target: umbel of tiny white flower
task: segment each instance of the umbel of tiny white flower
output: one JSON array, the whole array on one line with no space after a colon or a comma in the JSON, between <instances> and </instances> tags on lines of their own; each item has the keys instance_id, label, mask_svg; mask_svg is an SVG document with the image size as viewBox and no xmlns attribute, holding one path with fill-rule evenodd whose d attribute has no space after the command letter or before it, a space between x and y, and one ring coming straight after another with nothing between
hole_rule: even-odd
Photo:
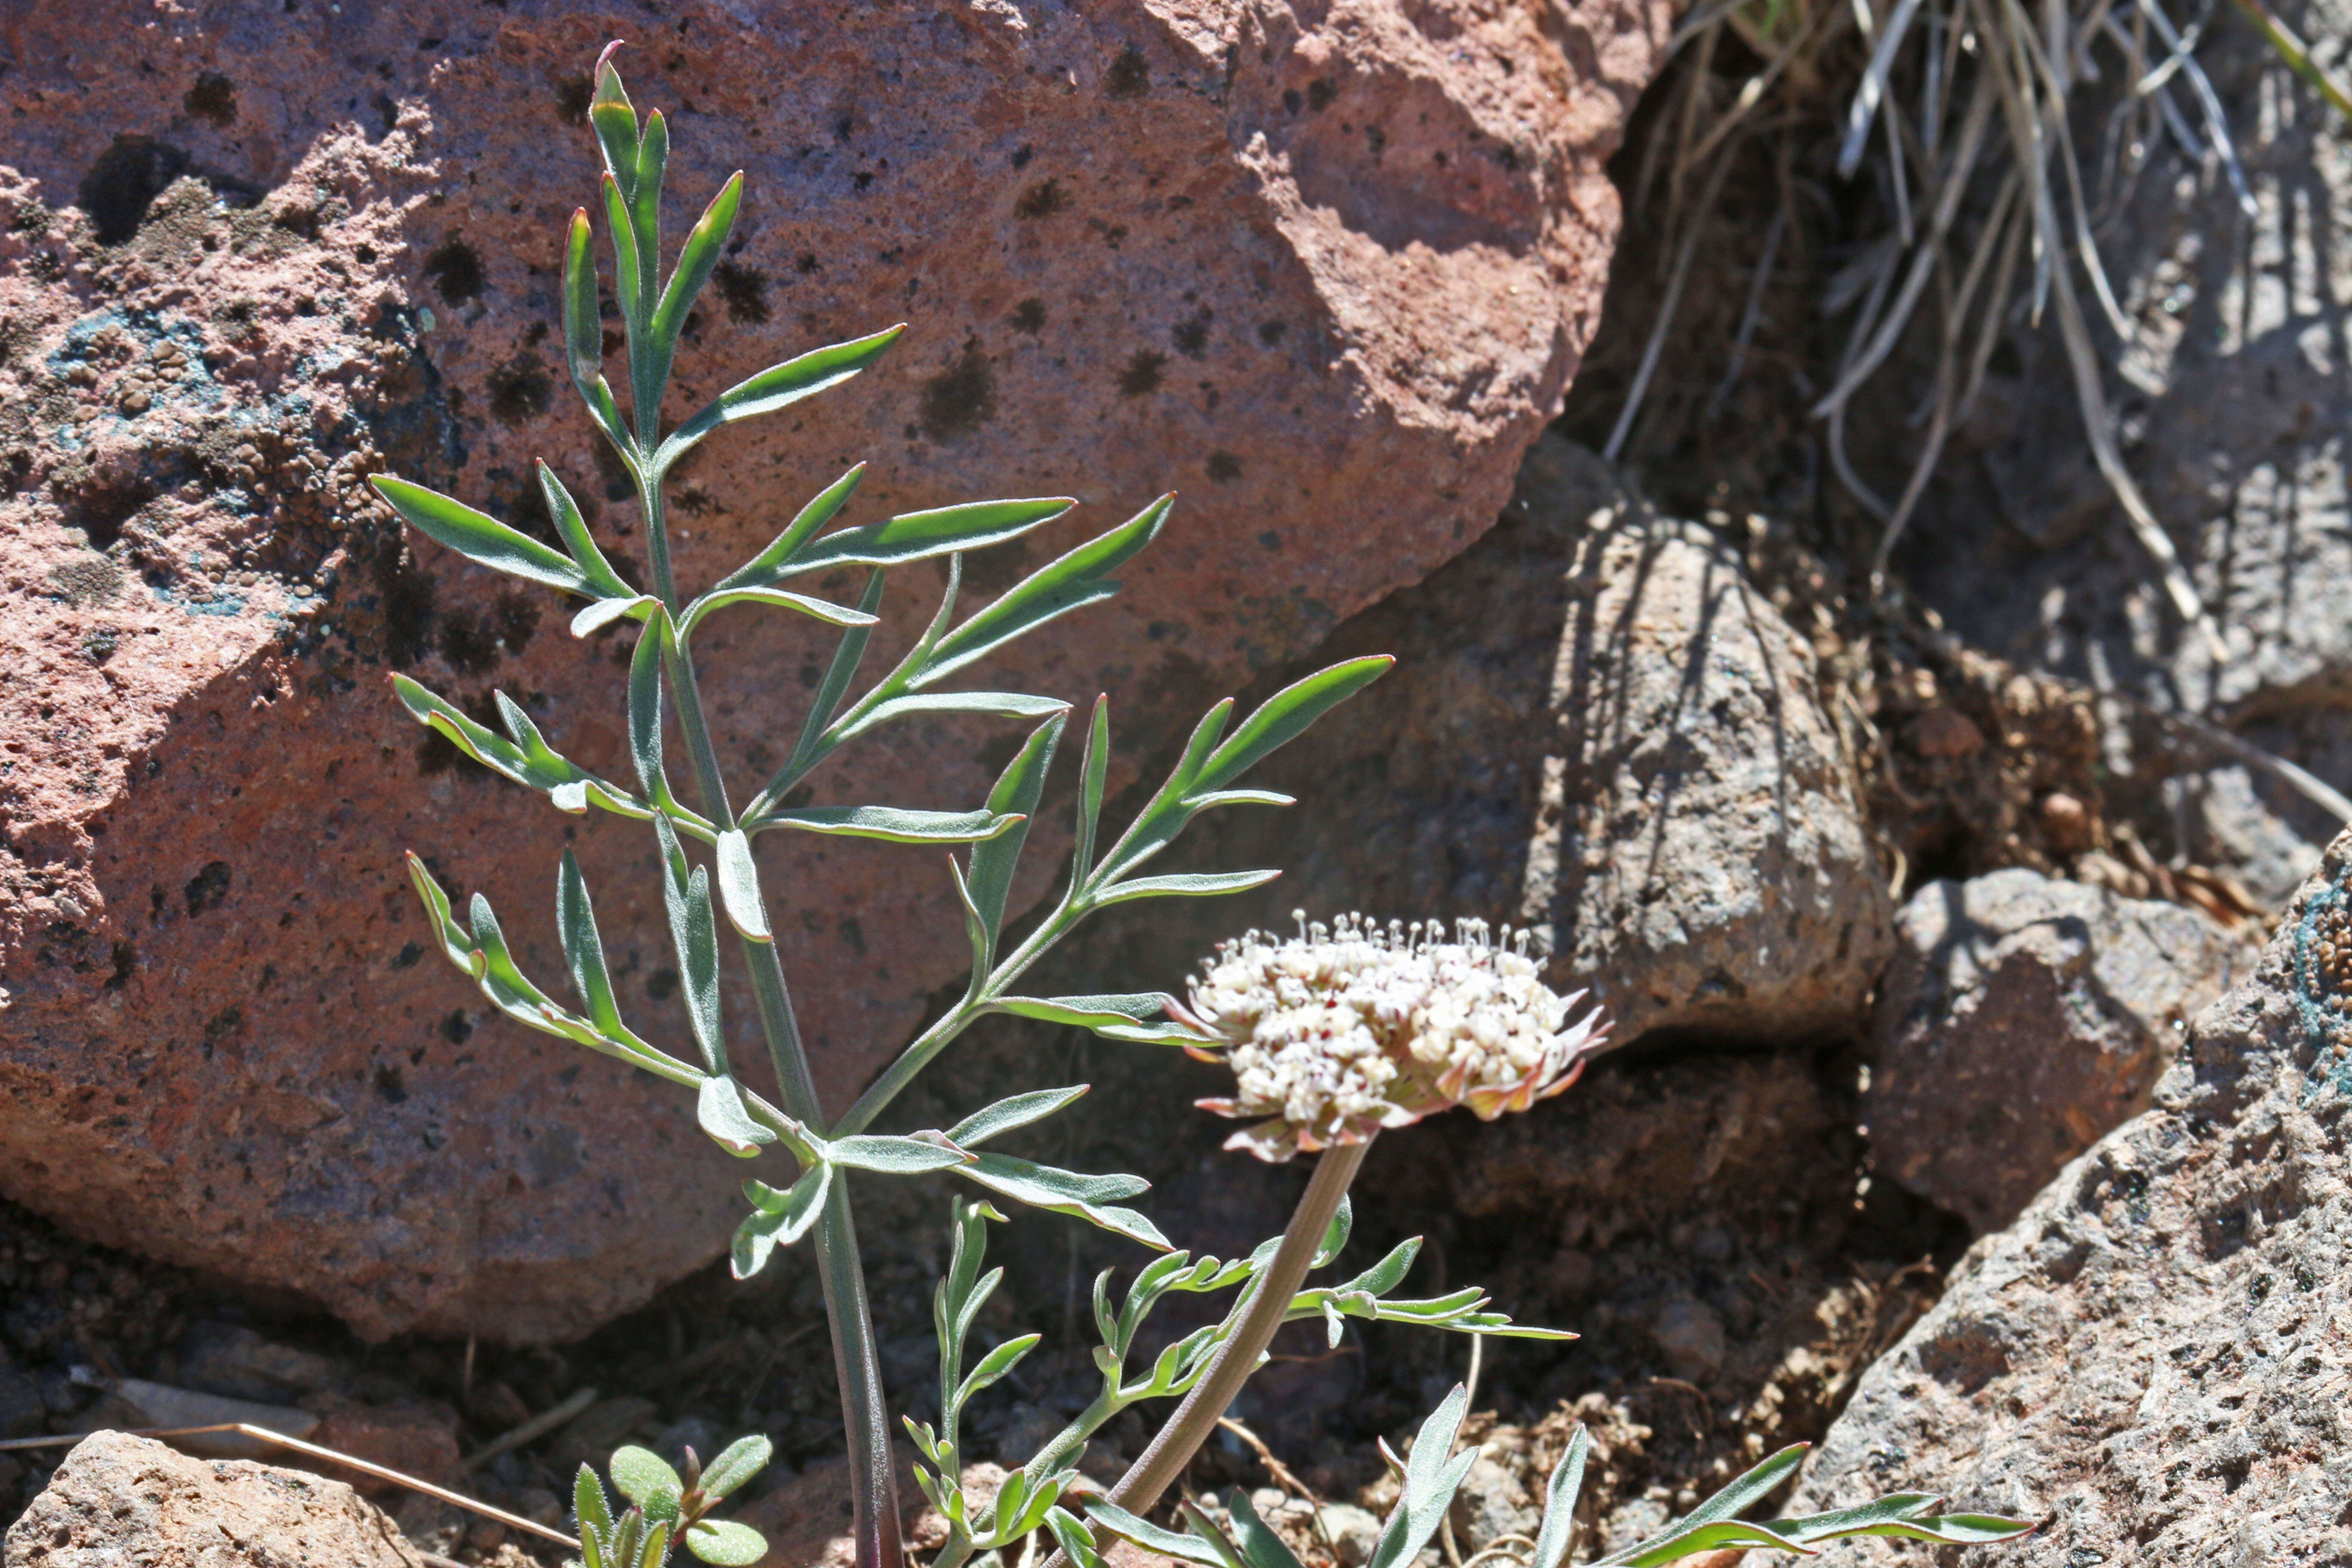
<instances>
[{"instance_id":1,"label":"umbel of tiny white flower","mask_svg":"<svg viewBox=\"0 0 2352 1568\"><path fill-rule=\"evenodd\" d=\"M1493 933L1483 921L1458 921L1450 942L1437 921L1378 925L1349 913L1328 928L1300 913L1298 936L1280 941L1256 931L1222 945L1190 985L1190 1005L1170 1012L1206 1037L1191 1054L1231 1065L1239 1082L1233 1098L1200 1100L1201 1107L1233 1118L1261 1118L1226 1142L1269 1161L1355 1142L1459 1104L1487 1121L1566 1089L1608 1031L1598 1007L1572 1024L1568 1016L1584 992L1560 996L1542 984L1524 931Z\"/></svg>"}]
</instances>

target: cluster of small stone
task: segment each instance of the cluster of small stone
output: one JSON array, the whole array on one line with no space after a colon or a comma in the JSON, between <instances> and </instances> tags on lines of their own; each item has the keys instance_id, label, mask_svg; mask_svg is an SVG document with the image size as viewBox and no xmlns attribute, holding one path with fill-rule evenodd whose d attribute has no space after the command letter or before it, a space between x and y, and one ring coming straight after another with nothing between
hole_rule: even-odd
<instances>
[{"instance_id":1,"label":"cluster of small stone","mask_svg":"<svg viewBox=\"0 0 2352 1568\"><path fill-rule=\"evenodd\" d=\"M1222 945L1190 987L1190 1005L1172 1012L1207 1037L1194 1055L1228 1063L1238 1078L1235 1096L1199 1102L1220 1115L1264 1119L1227 1142L1271 1161L1370 1136L1460 1104L1487 1121L1567 1089L1607 1031L1597 1008L1571 1025L1568 1016L1583 992L1562 997L1543 984L1525 931L1494 932L1483 921L1458 921L1450 942L1439 921L1378 924L1351 912L1328 927L1301 914L1298 936L1280 941L1256 931Z\"/></svg>"}]
</instances>

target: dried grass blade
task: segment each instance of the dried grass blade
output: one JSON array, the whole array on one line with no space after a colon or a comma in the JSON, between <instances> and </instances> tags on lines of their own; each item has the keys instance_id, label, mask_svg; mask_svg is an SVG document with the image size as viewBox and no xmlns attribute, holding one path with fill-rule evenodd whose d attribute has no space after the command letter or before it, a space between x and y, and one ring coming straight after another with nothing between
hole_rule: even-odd
<instances>
[{"instance_id":1,"label":"dried grass blade","mask_svg":"<svg viewBox=\"0 0 2352 1568\"><path fill-rule=\"evenodd\" d=\"M1837 170L1842 178L1851 178L1860 166L1873 122L1887 92L1894 59L1918 8L1919 0L1899 0L1885 31L1880 36L1849 110L1846 131L1839 153Z\"/></svg>"},{"instance_id":2,"label":"dried grass blade","mask_svg":"<svg viewBox=\"0 0 2352 1568\"><path fill-rule=\"evenodd\" d=\"M1711 173L1678 252L1656 321L1626 400L1602 454L1611 462L1617 461L1641 407L1678 305L1698 242L1714 213L1721 184L1738 152L1737 144L1721 154Z\"/></svg>"}]
</instances>

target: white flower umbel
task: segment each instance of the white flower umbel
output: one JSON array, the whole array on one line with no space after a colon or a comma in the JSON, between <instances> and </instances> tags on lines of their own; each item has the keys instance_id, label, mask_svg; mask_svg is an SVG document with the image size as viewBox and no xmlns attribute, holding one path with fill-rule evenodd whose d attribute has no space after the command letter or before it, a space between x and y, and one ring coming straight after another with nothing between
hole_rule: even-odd
<instances>
[{"instance_id":1,"label":"white flower umbel","mask_svg":"<svg viewBox=\"0 0 2352 1568\"><path fill-rule=\"evenodd\" d=\"M1542 984L1524 931L1493 933L1484 921L1458 921L1449 942L1438 921L1375 925L1352 913L1327 927L1300 914L1300 934L1284 941L1255 931L1221 946L1191 987L1184 1020L1211 1038L1192 1054L1231 1065L1238 1079L1235 1096L1199 1102L1220 1115L1263 1119L1227 1142L1269 1161L1352 1142L1460 1104L1488 1121L1569 1088L1607 1032L1597 1007L1571 1025L1568 1016L1583 992L1562 997Z\"/></svg>"}]
</instances>

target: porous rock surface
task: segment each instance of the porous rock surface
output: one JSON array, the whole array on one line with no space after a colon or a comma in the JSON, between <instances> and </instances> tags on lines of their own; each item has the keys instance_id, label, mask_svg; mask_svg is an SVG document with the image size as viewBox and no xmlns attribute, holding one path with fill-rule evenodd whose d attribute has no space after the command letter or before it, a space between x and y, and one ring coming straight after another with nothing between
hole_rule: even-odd
<instances>
[{"instance_id":1,"label":"porous rock surface","mask_svg":"<svg viewBox=\"0 0 2352 1568\"><path fill-rule=\"evenodd\" d=\"M426 951L397 858L414 847L460 893L493 892L527 971L560 979L548 895L559 835L576 837L627 1006L667 1036L676 983L641 826L562 821L410 727L383 687L401 668L478 713L503 689L585 766L623 774L619 639L571 646L557 605L404 537L363 481L393 470L542 528L529 465L543 455L567 477L625 573L644 562L631 502L571 401L549 333L560 225L594 186L583 111L591 60L616 35L637 101L673 114L671 235L738 165L750 174L737 238L687 334L672 416L790 352L911 319L896 358L841 392L709 442L675 495L682 579L702 582L751 552L845 463L874 458L856 520L958 499L1071 491L1087 504L1024 548L1033 566L1172 486L1187 492L1171 533L1126 573L1127 595L1024 644L1006 679L1076 700L1107 688L1141 745L1488 529L1592 330L1618 209L1601 166L1660 52L1670 8L1641 0L1523 6L1225 4L804 7L345 4L334 17L201 0L192 5L34 8L10 23L0 195L0 1191L97 1238L318 1299L371 1336L415 1328L535 1341L599 1323L715 1253L740 1200L677 1098L495 1017ZM838 1106L966 962L937 858L833 842L765 847L821 1085ZM720 746L751 774L772 765L817 666L798 631L748 614L701 640ZM970 725L906 725L865 753L869 795L823 783L818 799L963 807L978 799L1013 739ZM935 579L910 573L883 645L901 639ZM1011 582L1016 550L974 564L977 595Z\"/></svg>"},{"instance_id":2,"label":"porous rock surface","mask_svg":"<svg viewBox=\"0 0 2352 1568\"><path fill-rule=\"evenodd\" d=\"M1377 918L1517 921L1550 952L1546 979L1560 990L1589 989L1614 1018L1614 1047L1656 1033L1727 1033L1753 1045L1793 1040L1859 1021L1890 950L1891 900L1864 823L1853 757L1823 700L1815 653L1748 577L1737 549L1706 527L1661 518L1598 456L1554 433L1531 449L1500 526L1460 558L1339 627L1317 658L1389 651L1400 660L1389 676L1270 761L1262 782L1301 798L1293 810L1209 816L1188 837L1189 865L1286 867L1264 891L1105 924L1150 973L1165 973L1250 923L1287 931L1294 908L1318 918L1352 908Z\"/></svg>"},{"instance_id":3,"label":"porous rock surface","mask_svg":"<svg viewBox=\"0 0 2352 1568\"><path fill-rule=\"evenodd\" d=\"M1896 951L1875 1005L1867 1117L1878 1173L1965 1218L1979 1234L2005 1226L2066 1163L2111 1129L2145 1109L2189 1020L2254 966L2254 942L2180 904L2122 898L2109 891L2013 868L1962 882L1933 881L1915 894L1896 918Z\"/></svg>"},{"instance_id":4,"label":"porous rock surface","mask_svg":"<svg viewBox=\"0 0 2352 1568\"><path fill-rule=\"evenodd\" d=\"M21 1518L8 1529L0 1558L7 1568L109 1568L133 1562L150 1568L421 1568L422 1559L386 1516L340 1481L249 1461L194 1459L151 1439L102 1430L77 1444Z\"/></svg>"},{"instance_id":5,"label":"porous rock surface","mask_svg":"<svg viewBox=\"0 0 2352 1568\"><path fill-rule=\"evenodd\" d=\"M2344 1337L2352 1304L2352 833L2337 837L2263 953L2258 971L2196 1019L2183 1058L2158 1083L2154 1105L2074 1160L2010 1226L1972 1247L1941 1302L1869 1373L1813 1459L1788 1511L1801 1512L1902 1489L2047 1522L2030 1541L1961 1554L1964 1562L2044 1568L2095 1563L2329 1563L2352 1558L2352 1355ZM1833 1548L1856 1560L1876 1544Z\"/></svg>"}]
</instances>

